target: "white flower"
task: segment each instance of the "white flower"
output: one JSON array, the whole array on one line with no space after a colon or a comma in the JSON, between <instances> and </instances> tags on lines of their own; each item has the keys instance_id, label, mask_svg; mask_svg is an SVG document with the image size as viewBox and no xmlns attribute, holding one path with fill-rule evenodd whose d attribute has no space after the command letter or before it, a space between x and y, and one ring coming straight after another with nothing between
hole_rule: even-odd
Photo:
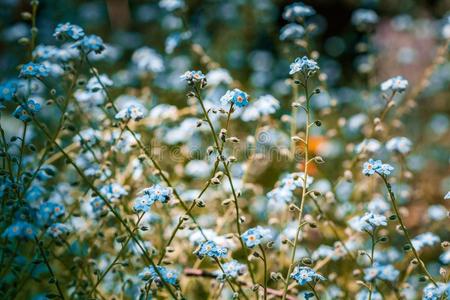
<instances>
[{"instance_id":1,"label":"white flower","mask_svg":"<svg viewBox=\"0 0 450 300\"><path fill-rule=\"evenodd\" d=\"M404 78L401 76L397 76L389 79L385 81L381 84L381 90L384 91L391 90L394 92L401 92L405 91L408 85L408 81Z\"/></svg>"},{"instance_id":2,"label":"white flower","mask_svg":"<svg viewBox=\"0 0 450 300\"><path fill-rule=\"evenodd\" d=\"M154 50L148 47L143 47L138 49L133 53L132 57L132 61L136 66L138 70L145 72L155 73L159 73L165 70L163 59L161 55L160 55Z\"/></svg>"}]
</instances>

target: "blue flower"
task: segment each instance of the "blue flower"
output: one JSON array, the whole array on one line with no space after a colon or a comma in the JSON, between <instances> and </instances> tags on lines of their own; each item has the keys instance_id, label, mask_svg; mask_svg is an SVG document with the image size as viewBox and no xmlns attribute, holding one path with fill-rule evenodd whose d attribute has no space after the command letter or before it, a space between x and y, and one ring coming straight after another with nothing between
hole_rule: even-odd
<instances>
[{"instance_id":1,"label":"blue flower","mask_svg":"<svg viewBox=\"0 0 450 300\"><path fill-rule=\"evenodd\" d=\"M395 137L386 142L386 149L393 152L397 152L402 154L406 154L411 151L412 143L408 138L404 137Z\"/></svg>"},{"instance_id":2,"label":"blue flower","mask_svg":"<svg viewBox=\"0 0 450 300\"><path fill-rule=\"evenodd\" d=\"M381 226L386 226L387 224L387 219L385 216L377 214L371 212L367 212L364 216L352 218L349 222L350 226L354 229L358 231L368 231L370 232Z\"/></svg>"},{"instance_id":3,"label":"blue flower","mask_svg":"<svg viewBox=\"0 0 450 300\"><path fill-rule=\"evenodd\" d=\"M221 97L220 101L222 105L222 106L226 106L231 103L239 107L244 107L248 105L249 103L248 98L249 98L248 94L236 88L237 89L229 90L226 93L226 94Z\"/></svg>"},{"instance_id":4,"label":"blue flower","mask_svg":"<svg viewBox=\"0 0 450 300\"><path fill-rule=\"evenodd\" d=\"M369 161L365 162L363 165L363 174L367 176L370 176L376 173L386 176L390 175L391 173L394 169L394 167L388 164L384 164L381 160L377 160L369 159Z\"/></svg>"},{"instance_id":5,"label":"blue flower","mask_svg":"<svg viewBox=\"0 0 450 300\"><path fill-rule=\"evenodd\" d=\"M9 239L18 238L34 239L37 233L36 229L33 225L27 222L23 221L17 221L9 226L4 232L1 237L5 237Z\"/></svg>"},{"instance_id":6,"label":"blue flower","mask_svg":"<svg viewBox=\"0 0 450 300\"><path fill-rule=\"evenodd\" d=\"M206 241L199 245L199 246L194 252L194 254L198 256L200 258L204 258L202 257L207 256L213 258L219 258L224 257L228 254L228 249L224 247L218 246L214 241L208 240L210 241Z\"/></svg>"},{"instance_id":7,"label":"blue flower","mask_svg":"<svg viewBox=\"0 0 450 300\"><path fill-rule=\"evenodd\" d=\"M55 37L62 40L67 39L77 40L83 37L84 37L84 32L82 28L80 26L72 24L67 22L67 23L62 24L58 24L53 35Z\"/></svg>"},{"instance_id":8,"label":"blue flower","mask_svg":"<svg viewBox=\"0 0 450 300\"><path fill-rule=\"evenodd\" d=\"M141 108L135 105L129 105L129 106L119 111L115 116L116 119L126 121L130 120L137 121L138 121L144 118L144 113Z\"/></svg>"},{"instance_id":9,"label":"blue flower","mask_svg":"<svg viewBox=\"0 0 450 300\"><path fill-rule=\"evenodd\" d=\"M24 64L21 69L19 76L21 78L42 77L46 77L50 74L48 70L44 65L31 62Z\"/></svg>"},{"instance_id":10,"label":"blue flower","mask_svg":"<svg viewBox=\"0 0 450 300\"><path fill-rule=\"evenodd\" d=\"M135 201L135 203L133 207L135 211L140 212L148 212L154 202L153 200L146 196L141 196L143 197L138 197Z\"/></svg>"},{"instance_id":11,"label":"blue flower","mask_svg":"<svg viewBox=\"0 0 450 300\"><path fill-rule=\"evenodd\" d=\"M11 101L12 101L17 90L17 84L15 81L9 80L11 81L7 81L0 85L0 100Z\"/></svg>"},{"instance_id":12,"label":"blue flower","mask_svg":"<svg viewBox=\"0 0 450 300\"><path fill-rule=\"evenodd\" d=\"M58 238L69 233L70 231L69 227L66 225L62 223L54 223L47 229L46 234L54 238Z\"/></svg>"},{"instance_id":13,"label":"blue flower","mask_svg":"<svg viewBox=\"0 0 450 300\"><path fill-rule=\"evenodd\" d=\"M30 99L25 103L27 104L22 104L17 107L13 113L13 116L18 119L24 122L27 122L31 120L31 116L35 115L34 114L34 113L39 112L41 108L40 104L31 99Z\"/></svg>"},{"instance_id":14,"label":"blue flower","mask_svg":"<svg viewBox=\"0 0 450 300\"><path fill-rule=\"evenodd\" d=\"M164 281L169 284L176 286L178 285L179 275L177 271L169 269L165 267L161 266L157 266L157 270L158 270L162 277L162 280L153 266L152 266L144 268L144 269L138 276L141 280L146 281L153 280L158 286L162 286L162 282Z\"/></svg>"},{"instance_id":15,"label":"blue flower","mask_svg":"<svg viewBox=\"0 0 450 300\"><path fill-rule=\"evenodd\" d=\"M374 266L369 268L364 269L365 277L364 275L364 280L368 282L378 278L382 280L394 282L398 277L400 272L391 265L382 265L378 264Z\"/></svg>"},{"instance_id":16,"label":"blue flower","mask_svg":"<svg viewBox=\"0 0 450 300\"><path fill-rule=\"evenodd\" d=\"M386 175L386 176L391 174L391 173L394 169L394 167L388 164L382 164L380 168L377 171L379 174Z\"/></svg>"},{"instance_id":17,"label":"blue flower","mask_svg":"<svg viewBox=\"0 0 450 300\"><path fill-rule=\"evenodd\" d=\"M228 262L221 265L223 270L219 270L216 272L217 276L217 280L218 280L222 282L226 280L228 278L236 278L239 276L244 274L246 270L246 265L242 264L235 260L232 260Z\"/></svg>"},{"instance_id":18,"label":"blue flower","mask_svg":"<svg viewBox=\"0 0 450 300\"><path fill-rule=\"evenodd\" d=\"M389 79L385 81L381 84L381 90L384 91L390 90L394 92L404 92L408 86L408 81L404 78L401 76L397 76Z\"/></svg>"},{"instance_id":19,"label":"blue flower","mask_svg":"<svg viewBox=\"0 0 450 300\"><path fill-rule=\"evenodd\" d=\"M154 203L156 201L158 201L162 203L167 203L170 198L171 198L172 194L172 188L170 188L164 187L158 184L155 185L151 187L147 188L146 188L140 191L139 194L141 194L149 200L150 205Z\"/></svg>"},{"instance_id":20,"label":"blue flower","mask_svg":"<svg viewBox=\"0 0 450 300\"><path fill-rule=\"evenodd\" d=\"M435 284L429 283L423 290L423 300L435 300L442 299L442 295L449 296L450 296L450 283L438 283L438 286L433 285Z\"/></svg>"},{"instance_id":21,"label":"blue flower","mask_svg":"<svg viewBox=\"0 0 450 300\"><path fill-rule=\"evenodd\" d=\"M316 71L320 69L316 61L308 58L309 57L304 56L301 58L299 57L295 59L295 60L290 66L290 70L289 74L291 75L295 74L299 72L303 73L306 76L308 76L315 73Z\"/></svg>"},{"instance_id":22,"label":"blue flower","mask_svg":"<svg viewBox=\"0 0 450 300\"><path fill-rule=\"evenodd\" d=\"M311 16L315 14L316 13L314 9L311 6L303 4L302 2L297 2L289 5L285 7L283 14L283 18L288 21L297 21L297 20L302 18Z\"/></svg>"},{"instance_id":23,"label":"blue flower","mask_svg":"<svg viewBox=\"0 0 450 300\"><path fill-rule=\"evenodd\" d=\"M103 213L106 205L103 200L99 197L94 197L90 202L90 204L94 213L94 214L99 215Z\"/></svg>"},{"instance_id":24,"label":"blue flower","mask_svg":"<svg viewBox=\"0 0 450 300\"><path fill-rule=\"evenodd\" d=\"M358 29L362 31L366 31L372 29L374 25L378 22L379 18L375 11L368 9L358 9L353 12L351 19L352 24Z\"/></svg>"},{"instance_id":25,"label":"blue flower","mask_svg":"<svg viewBox=\"0 0 450 300\"><path fill-rule=\"evenodd\" d=\"M84 37L80 40L74 44L74 47L81 49L86 53L92 52L92 51L98 54L100 54L105 48L103 41L99 36L95 35L90 35Z\"/></svg>"},{"instance_id":26,"label":"blue flower","mask_svg":"<svg viewBox=\"0 0 450 300\"><path fill-rule=\"evenodd\" d=\"M256 226L258 227L248 229L247 231L242 234L242 238L244 242L248 248L253 248L258 245L262 243L262 242L271 238L271 234L269 229L266 229L260 226Z\"/></svg>"},{"instance_id":27,"label":"blue flower","mask_svg":"<svg viewBox=\"0 0 450 300\"><path fill-rule=\"evenodd\" d=\"M305 31L304 27L298 24L294 23L290 23L282 27L280 34L280 40L292 40L301 39L304 35Z\"/></svg>"},{"instance_id":28,"label":"blue flower","mask_svg":"<svg viewBox=\"0 0 450 300\"><path fill-rule=\"evenodd\" d=\"M382 164L381 160L377 160L369 159L368 161L363 164L363 171L362 171L364 175L369 176L374 174L381 168Z\"/></svg>"},{"instance_id":29,"label":"blue flower","mask_svg":"<svg viewBox=\"0 0 450 300\"><path fill-rule=\"evenodd\" d=\"M422 249L425 246L432 246L439 243L440 241L440 237L430 232L427 232L420 234L411 240L414 247L418 250Z\"/></svg>"},{"instance_id":30,"label":"blue flower","mask_svg":"<svg viewBox=\"0 0 450 300\"><path fill-rule=\"evenodd\" d=\"M302 267L296 266L290 277L297 281L299 285L304 285L308 283L314 281L312 280L317 281L321 280L322 281L326 279L321 275L317 273L312 269L308 267Z\"/></svg>"},{"instance_id":31,"label":"blue flower","mask_svg":"<svg viewBox=\"0 0 450 300\"><path fill-rule=\"evenodd\" d=\"M203 71L187 71L182 75L180 77L181 79L186 81L189 85L192 85L196 83L202 83L206 82L206 76L201 72Z\"/></svg>"},{"instance_id":32,"label":"blue flower","mask_svg":"<svg viewBox=\"0 0 450 300\"><path fill-rule=\"evenodd\" d=\"M57 219L65 214L65 209L63 205L49 201L48 202L44 202L40 205L37 216L40 224L47 225L54 223Z\"/></svg>"}]
</instances>

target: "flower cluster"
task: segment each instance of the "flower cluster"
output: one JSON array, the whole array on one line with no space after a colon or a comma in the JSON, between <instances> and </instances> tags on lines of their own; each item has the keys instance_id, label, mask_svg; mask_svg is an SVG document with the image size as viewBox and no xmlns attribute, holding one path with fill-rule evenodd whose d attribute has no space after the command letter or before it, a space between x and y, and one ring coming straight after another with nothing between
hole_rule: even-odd
<instances>
[{"instance_id":1,"label":"flower cluster","mask_svg":"<svg viewBox=\"0 0 450 300\"><path fill-rule=\"evenodd\" d=\"M151 280L155 282L159 285L161 286L163 283L163 281L171 285L176 286L178 285L179 278L179 274L177 271L169 269L165 267L161 266L157 266L158 273L156 269L152 266L145 268L144 269L140 274L139 272L139 278L142 280L147 281Z\"/></svg>"},{"instance_id":2,"label":"flower cluster","mask_svg":"<svg viewBox=\"0 0 450 300\"><path fill-rule=\"evenodd\" d=\"M391 165L382 163L382 161L381 160L377 160L369 159L368 161L363 164L363 174L367 176L370 176L376 173L380 175L385 176L391 175L391 172L395 169Z\"/></svg>"},{"instance_id":3,"label":"flower cluster","mask_svg":"<svg viewBox=\"0 0 450 300\"><path fill-rule=\"evenodd\" d=\"M266 228L260 227L262 226L256 226L258 227L248 229L247 231L242 234L242 238L245 244L248 248L253 248L259 245L265 241L266 241L270 240L272 236L270 230Z\"/></svg>"},{"instance_id":4,"label":"flower cluster","mask_svg":"<svg viewBox=\"0 0 450 300\"><path fill-rule=\"evenodd\" d=\"M224 247L222 247L218 245L213 241L209 240L202 243L199 246L194 252L195 256L196 255L201 259L205 257L206 256L217 259L218 258L226 257L227 253L228 253L228 249Z\"/></svg>"},{"instance_id":5,"label":"flower cluster","mask_svg":"<svg viewBox=\"0 0 450 300\"><path fill-rule=\"evenodd\" d=\"M304 285L314 281L321 281L325 280L325 277L324 277L309 267L300 266L296 266L294 270L291 275L291 279L292 278L297 281L298 285Z\"/></svg>"},{"instance_id":6,"label":"flower cluster","mask_svg":"<svg viewBox=\"0 0 450 300\"><path fill-rule=\"evenodd\" d=\"M290 70L289 75L293 75L297 73L301 73L305 75L306 76L313 74L320 69L316 61L305 56L301 57L300 59L300 57L296 58L294 62L290 65Z\"/></svg>"}]
</instances>

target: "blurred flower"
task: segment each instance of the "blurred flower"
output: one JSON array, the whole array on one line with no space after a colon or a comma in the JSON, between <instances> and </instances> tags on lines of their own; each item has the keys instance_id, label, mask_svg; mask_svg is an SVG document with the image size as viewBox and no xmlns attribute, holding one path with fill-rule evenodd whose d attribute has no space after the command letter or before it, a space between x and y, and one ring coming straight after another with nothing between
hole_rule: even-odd
<instances>
[{"instance_id":1,"label":"blurred flower","mask_svg":"<svg viewBox=\"0 0 450 300\"><path fill-rule=\"evenodd\" d=\"M305 56L301 58L299 57L295 59L294 64L293 62L290 66L290 70L289 74L292 75L300 72L304 74L305 76L309 76L310 74L314 74L319 68L316 61L312 60Z\"/></svg>"},{"instance_id":2,"label":"blurred flower","mask_svg":"<svg viewBox=\"0 0 450 300\"><path fill-rule=\"evenodd\" d=\"M253 248L258 245L262 243L264 240L268 240L272 237L269 229L264 228L260 226L257 226L257 227L249 229L241 235L244 242L248 248Z\"/></svg>"},{"instance_id":3,"label":"blurred flower","mask_svg":"<svg viewBox=\"0 0 450 300\"><path fill-rule=\"evenodd\" d=\"M198 256L201 260L204 256L207 256L213 258L219 258L224 257L228 254L228 250L227 248L218 246L215 242L214 242L210 240L209 241L203 242L194 252L194 254Z\"/></svg>"},{"instance_id":4,"label":"blurred flower","mask_svg":"<svg viewBox=\"0 0 450 300\"><path fill-rule=\"evenodd\" d=\"M80 26L72 24L68 22L62 24L58 24L53 35L55 37L58 39L62 40L69 39L73 40L77 40L84 37L84 31Z\"/></svg>"},{"instance_id":5,"label":"blurred flower","mask_svg":"<svg viewBox=\"0 0 450 300\"><path fill-rule=\"evenodd\" d=\"M397 76L389 79L381 83L381 90L384 91L390 90L393 92L400 92L400 93L405 91L408 85L408 81L401 76Z\"/></svg>"},{"instance_id":6,"label":"blurred flower","mask_svg":"<svg viewBox=\"0 0 450 300\"><path fill-rule=\"evenodd\" d=\"M310 282L315 281L321 281L325 280L325 277L317 273L312 269L308 267L302 267L296 266L290 277L296 280L299 285L304 285Z\"/></svg>"},{"instance_id":7,"label":"blurred flower","mask_svg":"<svg viewBox=\"0 0 450 300\"><path fill-rule=\"evenodd\" d=\"M378 22L379 18L375 11L369 9L365 9L361 8L356 10L352 13L351 21L352 23L358 30L365 31L372 29Z\"/></svg>"},{"instance_id":8,"label":"blurred flower","mask_svg":"<svg viewBox=\"0 0 450 300\"><path fill-rule=\"evenodd\" d=\"M311 6L303 4L302 2L295 2L285 7L283 14L283 18L288 21L297 21L297 20L302 18L311 16L315 14L316 13L314 9Z\"/></svg>"},{"instance_id":9,"label":"blurred flower","mask_svg":"<svg viewBox=\"0 0 450 300\"><path fill-rule=\"evenodd\" d=\"M289 23L282 28L280 32L280 40L292 40L301 39L303 36L305 32L304 28L300 25L295 23Z\"/></svg>"}]
</instances>

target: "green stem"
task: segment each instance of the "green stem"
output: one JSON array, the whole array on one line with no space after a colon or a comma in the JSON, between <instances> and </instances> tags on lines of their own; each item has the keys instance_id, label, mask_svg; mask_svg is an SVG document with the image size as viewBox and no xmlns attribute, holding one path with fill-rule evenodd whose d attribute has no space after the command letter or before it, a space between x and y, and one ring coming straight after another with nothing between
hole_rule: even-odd
<instances>
[{"instance_id":1,"label":"green stem","mask_svg":"<svg viewBox=\"0 0 450 300\"><path fill-rule=\"evenodd\" d=\"M267 262L266 255L264 249L260 244L259 247L262 253L262 258L264 265L264 286L263 284L264 290L264 300L267 300L267 288L268 278L267 273L268 271L267 266Z\"/></svg>"},{"instance_id":2,"label":"green stem","mask_svg":"<svg viewBox=\"0 0 450 300\"><path fill-rule=\"evenodd\" d=\"M418 262L419 265L422 270L433 284L437 287L438 286L436 282L431 275L427 269L424 263L419 256L417 251L414 246L412 242L408 231L403 221L398 209L395 196L392 190L391 184L388 181L386 177L378 173L384 182L388 192L393 208L405 237L406 237L407 241L411 247L414 256Z\"/></svg>"},{"instance_id":3,"label":"green stem","mask_svg":"<svg viewBox=\"0 0 450 300\"><path fill-rule=\"evenodd\" d=\"M210 128L212 135L214 139L215 145L219 155L219 158L222 162L225 172L226 176L228 177L229 183L231 188L235 206L236 218L236 225L241 245L246 257L246 262L253 284L255 283L255 279L251 265L248 259L248 251L246 247L242 238L242 232L240 224L240 214L238 198L234 187L230 171L228 165L223 156L223 150L221 146L217 137L216 132L212 123L209 117L208 111L206 109L204 105L202 97L198 86L194 86L194 90L195 94L198 99L202 109L207 122Z\"/></svg>"},{"instance_id":4,"label":"green stem","mask_svg":"<svg viewBox=\"0 0 450 300\"><path fill-rule=\"evenodd\" d=\"M37 244L40 251L41 255L48 270L51 276L51 279L54 280L54 283L57 289L60 298L64 300L65 298L59 284L59 282L56 278L51 266L40 243L36 236L35 240Z\"/></svg>"},{"instance_id":5,"label":"green stem","mask_svg":"<svg viewBox=\"0 0 450 300\"><path fill-rule=\"evenodd\" d=\"M291 254L290 264L285 279L285 284L283 293L282 300L286 299L290 276L294 266L296 250L297 248L299 236L301 229L302 220L303 216L304 205L307 191L308 171L309 153L309 135L310 113L310 97L308 89L307 80L305 80L303 86L305 90L306 100L306 115L305 142L304 146L305 148L304 161L305 161L303 182L302 195L299 209L298 220L298 225Z\"/></svg>"}]
</instances>

